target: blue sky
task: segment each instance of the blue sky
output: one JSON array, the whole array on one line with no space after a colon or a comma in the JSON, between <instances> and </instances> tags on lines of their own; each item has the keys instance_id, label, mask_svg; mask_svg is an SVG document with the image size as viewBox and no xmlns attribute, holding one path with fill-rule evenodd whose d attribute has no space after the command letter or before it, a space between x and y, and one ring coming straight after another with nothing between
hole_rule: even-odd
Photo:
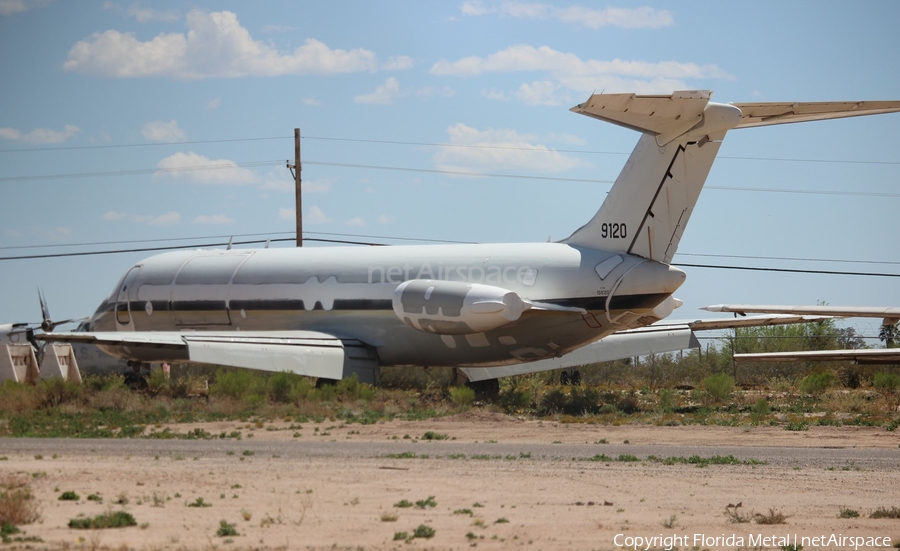
<instances>
[{"instance_id":1,"label":"blue sky","mask_svg":"<svg viewBox=\"0 0 900 551\"><path fill-rule=\"evenodd\" d=\"M0 0L0 257L191 244L288 237L294 229L292 179L283 162L293 156L293 127L303 129L304 231L312 238L343 239L337 234L480 242L525 242L564 238L593 216L639 136L633 132L567 112L595 91L661 93L684 89L711 89L719 102L900 99L900 37L894 27L900 16L898 2L618 2L610 4L466 1L446 2L175 2ZM727 137L674 260L681 263L900 274L896 220L900 203L900 114L733 131ZM694 317L702 305L727 302L900 306L900 279L874 276L819 275L687 268L688 280L677 295L686 305L672 317ZM90 315L130 265L151 253L0 261L0 322L38 321L37 286L43 287L55 319ZM858 322L859 331L874 335L876 323ZM364 241L402 243L394 238L352 237Z\"/></svg>"}]
</instances>

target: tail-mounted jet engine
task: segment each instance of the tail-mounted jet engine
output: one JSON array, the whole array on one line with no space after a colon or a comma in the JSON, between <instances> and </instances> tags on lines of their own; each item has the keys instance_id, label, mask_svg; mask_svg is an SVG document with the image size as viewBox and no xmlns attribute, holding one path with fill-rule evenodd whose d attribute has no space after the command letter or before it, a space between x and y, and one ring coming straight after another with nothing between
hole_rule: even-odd
<instances>
[{"instance_id":1,"label":"tail-mounted jet engine","mask_svg":"<svg viewBox=\"0 0 900 551\"><path fill-rule=\"evenodd\" d=\"M493 329L518 320L522 313L531 308L531 304L514 292L498 287L471 283L435 280L411 280L400 284L394 292L392 304L395 314L408 326L421 331L437 334L459 335L477 333Z\"/></svg>"}]
</instances>

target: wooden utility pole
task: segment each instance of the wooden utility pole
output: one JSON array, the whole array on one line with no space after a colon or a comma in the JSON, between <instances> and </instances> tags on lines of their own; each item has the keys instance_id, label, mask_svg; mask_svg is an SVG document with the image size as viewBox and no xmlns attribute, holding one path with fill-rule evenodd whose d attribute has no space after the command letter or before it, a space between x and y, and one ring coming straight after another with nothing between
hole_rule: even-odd
<instances>
[{"instance_id":1,"label":"wooden utility pole","mask_svg":"<svg viewBox=\"0 0 900 551\"><path fill-rule=\"evenodd\" d=\"M301 173L302 169L300 147L300 128L294 128L294 142L295 160L293 173L295 181L295 200L296 222L296 247L302 247L303 236L302 231L302 204L301 181Z\"/></svg>"}]
</instances>

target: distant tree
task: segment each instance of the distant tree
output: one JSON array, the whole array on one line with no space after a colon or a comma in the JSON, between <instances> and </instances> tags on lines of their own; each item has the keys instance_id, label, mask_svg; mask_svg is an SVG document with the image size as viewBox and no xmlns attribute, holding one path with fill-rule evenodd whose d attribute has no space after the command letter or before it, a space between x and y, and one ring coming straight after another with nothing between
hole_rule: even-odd
<instances>
[{"instance_id":1,"label":"distant tree","mask_svg":"<svg viewBox=\"0 0 900 551\"><path fill-rule=\"evenodd\" d=\"M837 328L837 341L841 349L852 349L854 350L867 348L863 337L859 335L853 327Z\"/></svg>"},{"instance_id":2,"label":"distant tree","mask_svg":"<svg viewBox=\"0 0 900 551\"><path fill-rule=\"evenodd\" d=\"M895 343L900 337L900 328L898 328L900 322L893 324L886 324L881 326L879 333L879 339L885 343L886 348L895 348Z\"/></svg>"}]
</instances>

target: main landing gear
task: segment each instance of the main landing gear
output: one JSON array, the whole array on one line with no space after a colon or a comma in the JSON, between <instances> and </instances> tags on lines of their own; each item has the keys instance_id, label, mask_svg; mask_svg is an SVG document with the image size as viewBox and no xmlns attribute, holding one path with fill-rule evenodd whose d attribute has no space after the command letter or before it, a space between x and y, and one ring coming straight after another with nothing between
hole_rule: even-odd
<instances>
[{"instance_id":1,"label":"main landing gear","mask_svg":"<svg viewBox=\"0 0 900 551\"><path fill-rule=\"evenodd\" d=\"M576 368L571 370L565 370L561 371L560 376L560 384L564 386L569 385L577 385L581 384L581 376L580 372Z\"/></svg>"}]
</instances>

